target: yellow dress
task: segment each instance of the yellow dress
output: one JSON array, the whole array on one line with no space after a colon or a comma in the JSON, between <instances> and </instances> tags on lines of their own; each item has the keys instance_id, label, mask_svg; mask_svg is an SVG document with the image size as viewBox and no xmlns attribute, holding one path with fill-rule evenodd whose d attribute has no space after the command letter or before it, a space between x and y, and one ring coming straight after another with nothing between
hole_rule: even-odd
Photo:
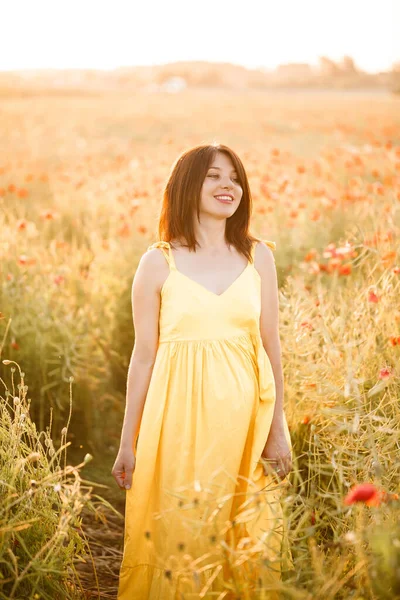
<instances>
[{"instance_id":1,"label":"yellow dress","mask_svg":"<svg viewBox=\"0 0 400 600\"><path fill-rule=\"evenodd\" d=\"M159 344L137 437L133 442L136 458L131 489L126 491L124 550L119 579L118 600L175 600L199 598L200 590L215 593L202 598L217 598L215 591L227 590L226 583L235 581L236 588L220 598L259 597L244 594L243 589L257 590L261 583L266 591L262 597L266 599L280 598L273 590L274 582L281 579L281 554L284 535L280 495L287 480L279 481L271 475L265 475L260 458L269 433L275 402L275 383L271 364L262 343L259 326L261 307L261 279L254 265L255 242L252 249L252 259L236 280L219 296L177 270L169 242L158 241L147 249L159 248L168 261L170 272L162 288L159 324ZM285 554L288 566L293 567L291 552L287 547ZM292 449L289 430L284 414L285 435ZM274 250L275 242L265 241Z\"/></svg>"}]
</instances>

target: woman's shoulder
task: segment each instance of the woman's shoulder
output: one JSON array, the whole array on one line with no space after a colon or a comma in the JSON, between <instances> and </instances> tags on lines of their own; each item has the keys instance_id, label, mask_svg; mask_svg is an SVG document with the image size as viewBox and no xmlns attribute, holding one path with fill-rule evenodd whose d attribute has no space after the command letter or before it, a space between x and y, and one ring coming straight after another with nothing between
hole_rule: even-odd
<instances>
[{"instance_id":1,"label":"woman's shoulder","mask_svg":"<svg viewBox=\"0 0 400 600\"><path fill-rule=\"evenodd\" d=\"M180 242L179 240L172 240L168 241L160 240L151 244L147 249L147 251L150 251L154 249L164 249L168 250L169 248L176 249L181 248L185 246L184 242Z\"/></svg>"},{"instance_id":2,"label":"woman's shoulder","mask_svg":"<svg viewBox=\"0 0 400 600\"><path fill-rule=\"evenodd\" d=\"M141 256L134 275L132 285L136 287L142 293L149 293L155 291L159 291L168 273L168 265L162 253L156 246L154 248L146 250Z\"/></svg>"},{"instance_id":3,"label":"woman's shoulder","mask_svg":"<svg viewBox=\"0 0 400 600\"><path fill-rule=\"evenodd\" d=\"M277 249L276 248L276 243L273 241L265 239L260 239L262 238L256 240L256 246L267 247L271 248L273 250Z\"/></svg>"},{"instance_id":4,"label":"woman's shoulder","mask_svg":"<svg viewBox=\"0 0 400 600\"><path fill-rule=\"evenodd\" d=\"M262 269L264 265L271 265L271 266L275 263L275 259L273 251L276 247L275 243L271 241L262 239L263 240L259 240L255 243L254 260L254 265L256 269L260 274L260 269Z\"/></svg>"},{"instance_id":5,"label":"woman's shoulder","mask_svg":"<svg viewBox=\"0 0 400 600\"><path fill-rule=\"evenodd\" d=\"M146 270L151 270L160 267L165 264L165 257L162 255L169 251L167 246L153 244L147 248L147 249L142 255L139 262L139 265Z\"/></svg>"}]
</instances>

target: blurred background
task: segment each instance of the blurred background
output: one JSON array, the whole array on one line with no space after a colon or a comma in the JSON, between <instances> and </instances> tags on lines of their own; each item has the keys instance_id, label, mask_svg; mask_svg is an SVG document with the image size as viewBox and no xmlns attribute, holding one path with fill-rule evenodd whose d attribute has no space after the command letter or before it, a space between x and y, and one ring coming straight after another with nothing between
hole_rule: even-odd
<instances>
[{"instance_id":1,"label":"blurred background","mask_svg":"<svg viewBox=\"0 0 400 600\"><path fill-rule=\"evenodd\" d=\"M283 0L279 3L266 0L250 0L243 5L205 0L200 7L189 6L180 0L143 3L117 0L113 5L91 1L53 2L46 0L35 2L17 0L1 8L4 26L0 44L1 89L18 91L41 90L132 91L136 90L177 92L187 88L255 89L268 90L290 86L313 88L326 87L340 89L387 89L398 86L400 51L400 6L397 0L359 0L330 2Z\"/></svg>"},{"instance_id":2,"label":"blurred background","mask_svg":"<svg viewBox=\"0 0 400 600\"><path fill-rule=\"evenodd\" d=\"M399 423L400 273L400 3L396 0L279 1L215 2L126 2L15 0L0 6L0 361L1 398L0 441L4 439L0 479L8 482L13 466L30 451L39 452L41 469L64 484L60 447L67 442L69 463L85 462L85 476L107 487L98 488L118 514L110 527L84 521L103 587L102 598L113 597L121 554L124 496L110 475L118 449L125 404L126 380L134 339L130 294L133 277L140 257L157 238L158 213L171 166L182 151L197 144L219 142L229 145L241 156L249 178L253 198L252 233L276 242L275 254L280 293L282 359L285 379L285 409L295 451L290 530L301 582L293 582L311 595L324 584L324 598L373 597L392 576L399 587L398 570L352 552L352 532L368 529L337 509L341 496L356 481L374 480L395 494L400 480L399 466L394 459L400 442ZM48 500L39 524L23 532L25 545L48 543L53 502L67 503L66 496L41 497ZM391 535L400 519L393 507L379 525ZM39 561L34 563L42 587L49 584L48 597L57 597ZM29 489L39 472L27 470L18 489ZM21 503L22 523L27 513L37 519L36 506ZM28 580L19 597L34 597ZM400 560L393 540L393 553L385 553L385 560ZM20 565L31 564L31 556L20 554ZM87 589L95 589L94 580L87 571ZM10 516L0 511L0 529ZM2 489L14 503L13 487ZM69 564L78 549L61 559ZM392 547L388 536L381 547ZM74 598L71 589L61 597Z\"/></svg>"}]
</instances>

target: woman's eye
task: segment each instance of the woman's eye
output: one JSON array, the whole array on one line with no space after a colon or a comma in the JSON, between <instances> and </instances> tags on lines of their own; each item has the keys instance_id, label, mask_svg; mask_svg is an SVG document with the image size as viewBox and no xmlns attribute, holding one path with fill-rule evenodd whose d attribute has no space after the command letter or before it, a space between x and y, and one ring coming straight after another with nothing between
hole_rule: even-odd
<instances>
[{"instance_id":1,"label":"woman's eye","mask_svg":"<svg viewBox=\"0 0 400 600\"><path fill-rule=\"evenodd\" d=\"M218 175L216 174L210 174L209 177L218 177ZM238 178L237 177L233 177L232 179L237 182L239 182Z\"/></svg>"}]
</instances>

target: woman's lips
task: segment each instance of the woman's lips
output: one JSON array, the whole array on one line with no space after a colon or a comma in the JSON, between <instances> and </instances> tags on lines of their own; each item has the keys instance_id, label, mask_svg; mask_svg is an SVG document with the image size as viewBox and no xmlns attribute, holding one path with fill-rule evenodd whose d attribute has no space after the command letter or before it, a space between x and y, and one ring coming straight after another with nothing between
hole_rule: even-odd
<instances>
[{"instance_id":1,"label":"woman's lips","mask_svg":"<svg viewBox=\"0 0 400 600\"><path fill-rule=\"evenodd\" d=\"M214 197L219 201L223 203L229 204L233 202L233 199L228 200L227 198L221 198L217 196Z\"/></svg>"}]
</instances>

